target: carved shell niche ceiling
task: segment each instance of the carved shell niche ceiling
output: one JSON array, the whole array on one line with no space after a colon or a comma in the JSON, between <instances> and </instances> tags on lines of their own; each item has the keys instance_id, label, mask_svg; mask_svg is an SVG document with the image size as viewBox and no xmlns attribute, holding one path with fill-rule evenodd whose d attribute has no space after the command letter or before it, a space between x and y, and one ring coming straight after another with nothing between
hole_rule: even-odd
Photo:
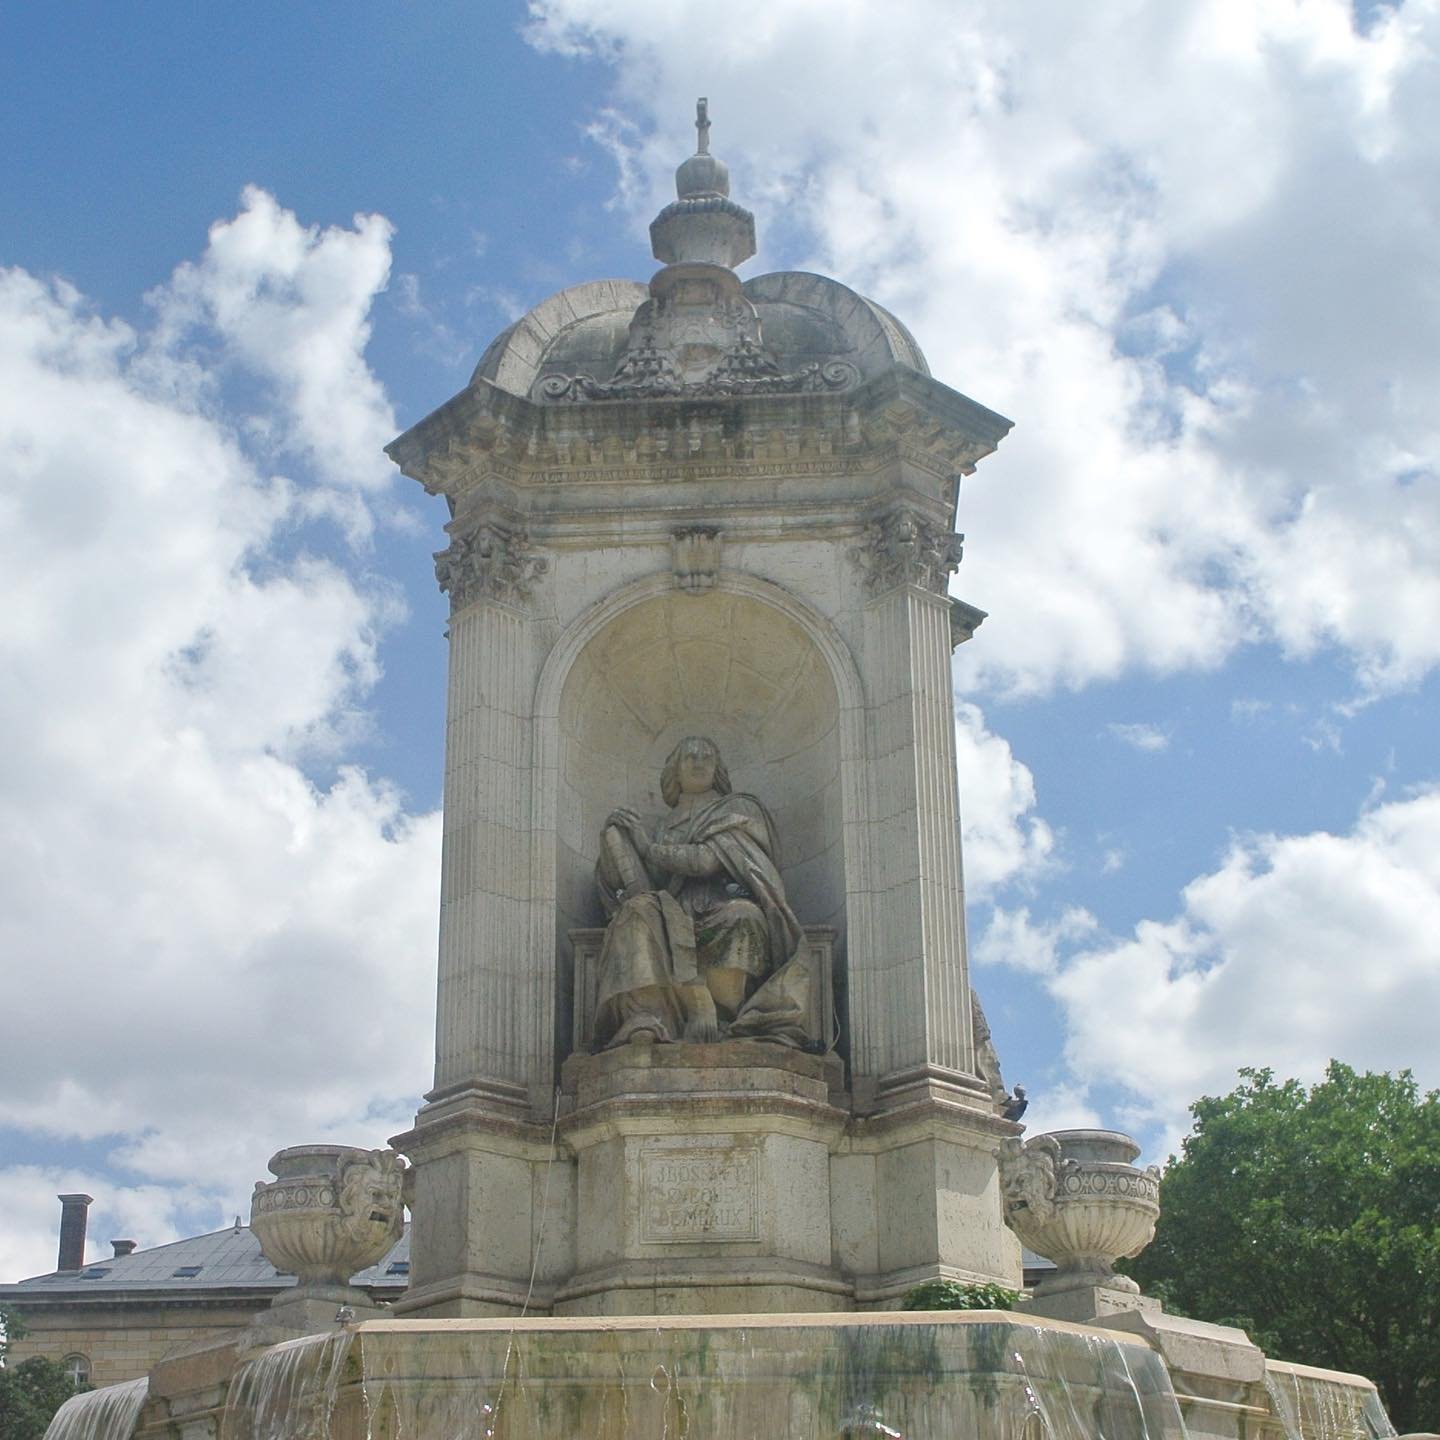
<instances>
[{"instance_id":1,"label":"carved shell niche ceiling","mask_svg":"<svg viewBox=\"0 0 1440 1440\"><path fill-rule=\"evenodd\" d=\"M593 856L600 826L611 809L628 804L652 819L664 809L658 774L675 741L688 734L707 734L719 743L735 789L759 794L777 819L786 870L813 861L839 843L838 696L827 663L803 630L780 610L752 597L717 591L696 595L678 593L646 600L617 617L593 638L571 668L560 702L562 838L581 853ZM834 888L816 877L821 892Z\"/></svg>"}]
</instances>

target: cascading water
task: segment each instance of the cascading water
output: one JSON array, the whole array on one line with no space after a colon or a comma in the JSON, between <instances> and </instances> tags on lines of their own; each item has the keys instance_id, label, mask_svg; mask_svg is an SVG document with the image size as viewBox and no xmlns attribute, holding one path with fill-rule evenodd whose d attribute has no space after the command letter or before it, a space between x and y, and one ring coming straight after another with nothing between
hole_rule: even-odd
<instances>
[{"instance_id":1,"label":"cascading water","mask_svg":"<svg viewBox=\"0 0 1440 1440\"><path fill-rule=\"evenodd\" d=\"M1345 1384L1309 1367L1269 1361L1265 1381L1271 1404L1288 1440L1368 1440L1384 1440L1397 1434L1376 1391L1356 1376L1353 1384Z\"/></svg>"},{"instance_id":2,"label":"cascading water","mask_svg":"<svg viewBox=\"0 0 1440 1440\"><path fill-rule=\"evenodd\" d=\"M1044 1328L986 1311L965 1316L753 1317L668 1322L637 1320L371 1322L340 1335L302 1340L264 1353L237 1374L226 1411L223 1440L540 1440L573 1435L596 1439L833 1440L840 1436L932 1440L1184 1440L1179 1408L1164 1365L1149 1348L1110 1337Z\"/></svg>"},{"instance_id":3,"label":"cascading water","mask_svg":"<svg viewBox=\"0 0 1440 1440\"><path fill-rule=\"evenodd\" d=\"M148 1393L148 1378L143 1378L86 1392L68 1399L56 1412L45 1432L44 1440L128 1440L133 1434Z\"/></svg>"},{"instance_id":4,"label":"cascading water","mask_svg":"<svg viewBox=\"0 0 1440 1440\"><path fill-rule=\"evenodd\" d=\"M221 1428L221 1440L325 1440L331 1433L331 1420L352 1352L353 1332L347 1330L301 1338L278 1344L242 1366L230 1383Z\"/></svg>"}]
</instances>

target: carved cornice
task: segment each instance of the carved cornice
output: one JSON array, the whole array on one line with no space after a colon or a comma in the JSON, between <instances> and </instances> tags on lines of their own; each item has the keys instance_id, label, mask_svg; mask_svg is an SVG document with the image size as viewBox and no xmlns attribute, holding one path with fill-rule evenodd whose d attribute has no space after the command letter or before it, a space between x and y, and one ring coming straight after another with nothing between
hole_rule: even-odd
<instances>
[{"instance_id":1,"label":"carved cornice","mask_svg":"<svg viewBox=\"0 0 1440 1440\"><path fill-rule=\"evenodd\" d=\"M851 555L864 574L866 588L876 596L902 584L915 586L939 594L945 594L949 577L961 561L963 536L951 532L907 507L900 506L881 514L866 526L862 543L851 550Z\"/></svg>"},{"instance_id":2,"label":"carved cornice","mask_svg":"<svg viewBox=\"0 0 1440 1440\"><path fill-rule=\"evenodd\" d=\"M966 641L972 638L975 632L987 617L989 613L958 599L952 598L950 602L950 630L952 651Z\"/></svg>"},{"instance_id":3,"label":"carved cornice","mask_svg":"<svg viewBox=\"0 0 1440 1440\"><path fill-rule=\"evenodd\" d=\"M731 467L737 476L819 472L829 466L839 473L873 469L897 458L944 479L972 470L1009 428L1009 422L925 376L901 368L835 394L821 374L811 393L799 396L742 388L707 395L634 392L625 404L546 404L515 395L482 378L386 447L398 465L431 492L457 499L487 474L502 474L518 485L538 485L706 478L716 466Z\"/></svg>"},{"instance_id":4,"label":"carved cornice","mask_svg":"<svg viewBox=\"0 0 1440 1440\"><path fill-rule=\"evenodd\" d=\"M450 595L452 614L483 598L523 605L530 600L536 580L549 570L549 559L536 553L522 524L488 519L470 529L454 533L450 546L435 555L435 572L440 589Z\"/></svg>"}]
</instances>

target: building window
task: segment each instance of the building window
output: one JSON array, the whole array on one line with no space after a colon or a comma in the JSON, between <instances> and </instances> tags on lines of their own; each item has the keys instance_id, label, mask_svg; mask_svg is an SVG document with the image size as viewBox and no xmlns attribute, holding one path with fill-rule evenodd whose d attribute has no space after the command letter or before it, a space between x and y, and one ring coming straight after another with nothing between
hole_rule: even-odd
<instances>
[{"instance_id":1,"label":"building window","mask_svg":"<svg viewBox=\"0 0 1440 1440\"><path fill-rule=\"evenodd\" d=\"M78 1353L72 1353L63 1358L61 1365L73 1383L77 1388L89 1384L91 1371L90 1361L85 1355Z\"/></svg>"}]
</instances>

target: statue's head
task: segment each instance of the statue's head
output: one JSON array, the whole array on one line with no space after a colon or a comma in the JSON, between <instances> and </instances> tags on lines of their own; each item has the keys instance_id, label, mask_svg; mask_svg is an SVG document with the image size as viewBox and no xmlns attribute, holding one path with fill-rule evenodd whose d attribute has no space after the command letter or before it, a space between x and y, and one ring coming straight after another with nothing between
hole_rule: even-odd
<instances>
[{"instance_id":1,"label":"statue's head","mask_svg":"<svg viewBox=\"0 0 1440 1440\"><path fill-rule=\"evenodd\" d=\"M661 774L661 792L667 806L675 807L682 793L703 793L711 789L720 794L729 794L732 788L729 775L721 757L718 745L709 737L689 736L679 741L665 762Z\"/></svg>"}]
</instances>

